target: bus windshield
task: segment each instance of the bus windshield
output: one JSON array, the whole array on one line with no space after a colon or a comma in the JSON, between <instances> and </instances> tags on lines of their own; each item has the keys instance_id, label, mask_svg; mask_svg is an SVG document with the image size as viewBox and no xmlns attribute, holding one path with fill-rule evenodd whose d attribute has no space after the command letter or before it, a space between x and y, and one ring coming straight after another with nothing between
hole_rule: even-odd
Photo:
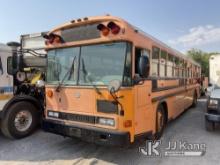
<instances>
[{"instance_id":1,"label":"bus windshield","mask_svg":"<svg viewBox=\"0 0 220 165\"><path fill-rule=\"evenodd\" d=\"M100 44L85 46L71 48L67 48L51 50L48 53L47 83L50 84L58 84L63 79L62 83L66 85L108 85L111 80L119 80L126 86L131 84L131 46L126 42L116 42L114 43Z\"/></svg>"}]
</instances>

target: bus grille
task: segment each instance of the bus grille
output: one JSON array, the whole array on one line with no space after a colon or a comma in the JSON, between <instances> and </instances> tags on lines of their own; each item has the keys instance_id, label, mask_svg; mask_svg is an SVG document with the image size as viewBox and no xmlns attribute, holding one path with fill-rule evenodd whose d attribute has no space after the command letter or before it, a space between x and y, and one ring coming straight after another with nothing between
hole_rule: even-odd
<instances>
[{"instance_id":1,"label":"bus grille","mask_svg":"<svg viewBox=\"0 0 220 165\"><path fill-rule=\"evenodd\" d=\"M91 116L85 115L74 114L59 112L59 117L58 117L59 119L72 121L81 122L92 124L95 124L96 120L96 117L95 116ZM48 112L49 114L49 111Z\"/></svg>"}]
</instances>

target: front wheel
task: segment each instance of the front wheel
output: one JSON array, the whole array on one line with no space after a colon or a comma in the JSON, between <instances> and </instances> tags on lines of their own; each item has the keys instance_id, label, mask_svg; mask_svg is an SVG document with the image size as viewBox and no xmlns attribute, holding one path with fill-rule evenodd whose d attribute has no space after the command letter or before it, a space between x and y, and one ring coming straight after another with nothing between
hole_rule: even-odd
<instances>
[{"instance_id":1,"label":"front wheel","mask_svg":"<svg viewBox=\"0 0 220 165\"><path fill-rule=\"evenodd\" d=\"M10 106L6 113L6 116L3 118L1 128L3 134L7 137L13 139L18 139L23 138L31 134L36 128L39 123L39 117L40 119L39 113L34 105L28 102L27 102L24 101L15 103L11 106Z\"/></svg>"}]
</instances>

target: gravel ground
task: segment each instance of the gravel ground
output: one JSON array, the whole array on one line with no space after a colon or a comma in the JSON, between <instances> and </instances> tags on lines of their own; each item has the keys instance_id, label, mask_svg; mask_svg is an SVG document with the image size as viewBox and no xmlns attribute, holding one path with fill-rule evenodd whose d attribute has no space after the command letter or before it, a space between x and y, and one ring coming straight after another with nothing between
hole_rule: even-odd
<instances>
[{"instance_id":1,"label":"gravel ground","mask_svg":"<svg viewBox=\"0 0 220 165\"><path fill-rule=\"evenodd\" d=\"M58 165L93 164L91 165L100 164L123 164L121 165L130 164L147 164L151 165L155 164L180 165L186 165L219 164L220 156L220 129L214 132L207 132L204 127L204 123L205 99L200 99L196 108L191 108L175 120L169 123L162 138L162 150L167 146L169 141L186 141L190 143L206 143L206 152L204 156L198 157L156 157L150 158L140 153L138 148L141 146L145 146L145 142L139 142L128 148L105 147L87 143L79 140L67 138L52 134L43 132L39 130L29 137L15 141L9 140L0 135L0 165L24 165L34 165L38 164L42 165L47 164Z\"/></svg>"}]
</instances>

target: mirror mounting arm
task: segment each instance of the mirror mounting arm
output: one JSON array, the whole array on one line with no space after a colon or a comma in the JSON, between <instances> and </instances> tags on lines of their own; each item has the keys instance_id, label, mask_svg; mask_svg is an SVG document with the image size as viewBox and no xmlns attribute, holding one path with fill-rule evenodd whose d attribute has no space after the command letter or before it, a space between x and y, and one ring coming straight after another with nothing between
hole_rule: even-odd
<instances>
[{"instance_id":1,"label":"mirror mounting arm","mask_svg":"<svg viewBox=\"0 0 220 165\"><path fill-rule=\"evenodd\" d=\"M143 85L145 80L145 78L138 77L134 77L133 82L134 85Z\"/></svg>"}]
</instances>

